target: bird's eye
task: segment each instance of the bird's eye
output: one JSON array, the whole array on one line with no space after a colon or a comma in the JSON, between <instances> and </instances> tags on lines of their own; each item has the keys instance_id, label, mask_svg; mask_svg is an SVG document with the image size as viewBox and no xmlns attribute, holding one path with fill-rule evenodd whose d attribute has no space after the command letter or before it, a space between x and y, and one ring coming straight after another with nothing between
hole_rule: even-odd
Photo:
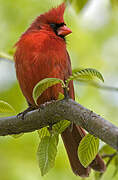
<instances>
[{"instance_id":1,"label":"bird's eye","mask_svg":"<svg viewBox=\"0 0 118 180\"><path fill-rule=\"evenodd\" d=\"M58 30L59 28L64 26L65 25L67 24L63 23L50 23L50 26L57 36L59 36L64 39L64 36L60 35L58 35Z\"/></svg>"},{"instance_id":2,"label":"bird's eye","mask_svg":"<svg viewBox=\"0 0 118 180\"><path fill-rule=\"evenodd\" d=\"M56 23L50 23L50 27L55 31L57 31L58 27L59 29L60 27L65 25L65 23L58 23L60 24Z\"/></svg>"},{"instance_id":3,"label":"bird's eye","mask_svg":"<svg viewBox=\"0 0 118 180\"><path fill-rule=\"evenodd\" d=\"M56 24L52 23L50 24L51 28L55 29L56 28Z\"/></svg>"}]
</instances>

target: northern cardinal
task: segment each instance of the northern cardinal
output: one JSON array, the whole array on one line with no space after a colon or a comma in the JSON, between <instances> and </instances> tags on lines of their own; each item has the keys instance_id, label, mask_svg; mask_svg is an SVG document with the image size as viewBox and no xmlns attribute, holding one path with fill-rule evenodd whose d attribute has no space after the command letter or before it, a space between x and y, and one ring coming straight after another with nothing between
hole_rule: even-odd
<instances>
[{"instance_id":1,"label":"northern cardinal","mask_svg":"<svg viewBox=\"0 0 118 180\"><path fill-rule=\"evenodd\" d=\"M31 106L37 108L34 102L32 95L33 89L37 83L41 80L45 78L59 78L64 81L72 74L70 58L66 48L65 36L72 32L66 25L63 17L65 9L65 3L63 3L56 8L54 8L47 12L38 16L30 26L20 38L16 45L16 51L14 56L15 60L15 63L17 78L19 82L22 92L26 99L30 107ZM61 135L65 146L72 169L75 174L86 178L89 174L91 166L95 170L102 172L105 170L105 165L103 161L99 155L96 156L95 160L90 164L88 168L84 168L80 162L78 158L77 152L78 146L81 140L85 135L84 130L80 127L74 124L72 130L68 127ZM38 102L39 106L45 102L53 100L57 100L59 92L64 93L63 88L59 84L53 86L49 88L39 97ZM74 99L74 93L73 82L71 81L69 85L69 97Z\"/></svg>"}]
</instances>

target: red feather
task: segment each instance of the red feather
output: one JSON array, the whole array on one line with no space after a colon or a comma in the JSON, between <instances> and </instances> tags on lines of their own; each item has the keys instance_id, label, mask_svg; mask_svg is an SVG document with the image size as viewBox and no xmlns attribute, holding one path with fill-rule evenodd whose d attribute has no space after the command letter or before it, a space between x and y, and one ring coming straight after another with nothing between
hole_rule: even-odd
<instances>
[{"instance_id":1,"label":"red feather","mask_svg":"<svg viewBox=\"0 0 118 180\"><path fill-rule=\"evenodd\" d=\"M37 83L41 80L45 78L59 78L65 81L72 73L70 59L68 53L66 49L66 45L64 37L58 35L54 30L50 25L51 23L56 24L62 24L61 31L59 32L65 31L64 34L65 35L70 33L69 29L67 29L65 25L63 27L64 21L63 16L65 8L65 4L64 3L59 6L50 10L50 11L37 17L35 21L31 25L25 33L24 33L16 44L15 60L16 72L19 83L22 91L25 97L29 104L35 105L32 95L33 89ZM72 132L68 127L62 134L62 138L64 142L68 155L73 172L77 175L84 176L89 176L90 167L86 168L83 167L80 162L77 155L77 149L80 142L85 133L81 127L74 125ZM58 98L59 92L63 92L61 85L56 85L49 88L39 97L38 102L39 106L44 103L51 100L55 100ZM104 171L105 167L104 163L98 154L96 158L90 166L94 169L100 171ZM74 100L74 93L73 82L71 81L69 85L69 96Z\"/></svg>"}]
</instances>

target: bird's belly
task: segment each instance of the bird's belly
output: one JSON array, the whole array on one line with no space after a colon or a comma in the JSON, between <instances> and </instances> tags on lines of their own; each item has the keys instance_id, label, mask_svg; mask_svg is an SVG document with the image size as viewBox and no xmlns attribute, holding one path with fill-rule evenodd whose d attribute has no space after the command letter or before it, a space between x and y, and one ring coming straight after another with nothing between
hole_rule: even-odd
<instances>
[{"instance_id":1,"label":"bird's belly","mask_svg":"<svg viewBox=\"0 0 118 180\"><path fill-rule=\"evenodd\" d=\"M66 68L63 68L60 64L56 63L52 62L54 63L49 62L51 63L45 61L44 63L34 62L35 63L26 64L28 63L23 64L19 64L19 65L18 69L16 66L17 78L18 78L21 89L25 97L30 104L35 105L32 95L33 89L37 83L41 80L45 78L59 78L63 80L64 80L65 76L64 72ZM59 92L63 93L63 90L60 84L56 85L55 85L47 89L38 99L38 105L39 105L51 100L55 100L58 99Z\"/></svg>"}]
</instances>

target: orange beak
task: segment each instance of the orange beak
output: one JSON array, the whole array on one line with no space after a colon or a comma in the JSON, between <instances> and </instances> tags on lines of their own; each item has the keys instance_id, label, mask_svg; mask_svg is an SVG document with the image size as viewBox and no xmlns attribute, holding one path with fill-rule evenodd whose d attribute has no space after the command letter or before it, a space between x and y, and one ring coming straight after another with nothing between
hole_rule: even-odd
<instances>
[{"instance_id":1,"label":"orange beak","mask_svg":"<svg viewBox=\"0 0 118 180\"><path fill-rule=\"evenodd\" d=\"M60 27L57 32L58 32L58 35L66 36L67 35L73 32L65 25L61 27Z\"/></svg>"}]
</instances>

